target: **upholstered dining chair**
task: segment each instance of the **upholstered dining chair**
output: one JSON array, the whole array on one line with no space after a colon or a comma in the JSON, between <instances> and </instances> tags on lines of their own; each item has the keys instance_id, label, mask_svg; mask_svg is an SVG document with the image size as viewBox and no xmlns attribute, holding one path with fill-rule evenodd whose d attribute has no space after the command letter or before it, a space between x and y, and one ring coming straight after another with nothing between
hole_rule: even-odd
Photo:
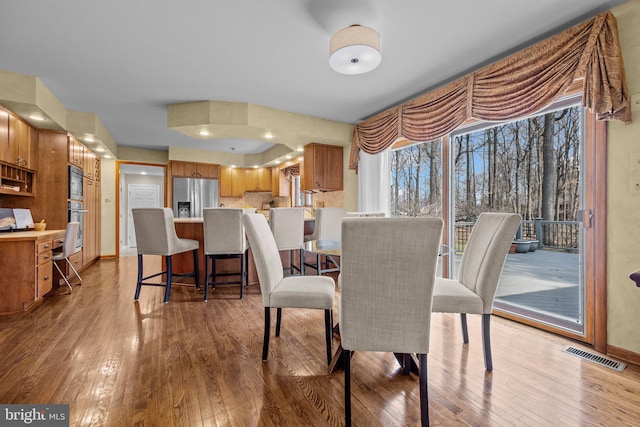
<instances>
[{"instance_id":1,"label":"upholstered dining chair","mask_svg":"<svg viewBox=\"0 0 640 427\"><path fill-rule=\"evenodd\" d=\"M76 248L76 241L79 229L79 222L69 222L66 227L62 248L62 251L54 253L51 258L55 267L62 277L69 289L70 294L72 291L72 287L66 276L58 265L56 261L60 261L65 260L75 275L79 280L79 284L82 284L82 279L73 265L69 260L68 257L80 250Z\"/></svg>"},{"instance_id":2,"label":"upholstered dining chair","mask_svg":"<svg viewBox=\"0 0 640 427\"><path fill-rule=\"evenodd\" d=\"M296 271L301 272L301 267L295 265L295 253L300 259L301 247L304 241L304 208L271 208L269 211L269 223L279 251L289 251L290 255L290 266L283 269L290 271L291 276Z\"/></svg>"},{"instance_id":3,"label":"upholstered dining chair","mask_svg":"<svg viewBox=\"0 0 640 427\"><path fill-rule=\"evenodd\" d=\"M195 277L196 288L200 290L198 259L199 242L195 240L180 238L176 234L172 208L133 208L132 212L137 246L138 262L138 274L136 290L134 300L138 301L142 285L165 287L164 304L168 303L173 280L177 277ZM194 271L190 273L180 274L174 274L172 267L172 256L180 253L193 251ZM143 278L143 255L158 255L164 257L166 265L166 270L147 276ZM145 280L166 274L166 282L162 283L145 282Z\"/></svg>"},{"instance_id":4,"label":"upholstered dining chair","mask_svg":"<svg viewBox=\"0 0 640 427\"><path fill-rule=\"evenodd\" d=\"M485 369L489 372L493 370L490 340L490 321L495 295L509 248L522 218L518 214L506 213L494 213L484 212L479 215L470 235L463 253L458 273L457 279L436 278L433 299L433 312L454 313L460 313L463 339L464 344L469 343L466 314L482 314L482 333Z\"/></svg>"},{"instance_id":5,"label":"upholstered dining chair","mask_svg":"<svg viewBox=\"0 0 640 427\"><path fill-rule=\"evenodd\" d=\"M340 241L341 237L341 221L347 216L347 212L345 208L317 208L315 214L315 224L313 234L304 237L304 241L317 240L329 240ZM320 275L320 268L321 256L316 254L316 259L314 263L308 262L305 258L304 263L305 267L309 267L315 269ZM338 261L332 257L325 257L325 270L328 270L329 263L333 263L337 270L339 268Z\"/></svg>"},{"instance_id":6,"label":"upholstered dining chair","mask_svg":"<svg viewBox=\"0 0 640 427\"><path fill-rule=\"evenodd\" d=\"M248 284L248 246L244 227L242 223L242 216L245 210L241 208L207 208L203 210L204 232L205 278L204 302L208 300L208 294L209 286L214 287L219 284L238 284L240 288L240 298L243 298L243 285ZM240 259L240 271L221 273L216 272L216 262L220 259ZM238 280L219 281L215 278L219 276L239 276ZM211 270L209 270L209 261L211 261Z\"/></svg>"},{"instance_id":7,"label":"upholstered dining chair","mask_svg":"<svg viewBox=\"0 0 640 427\"><path fill-rule=\"evenodd\" d=\"M332 317L332 312L335 295L335 284L332 278L324 276L292 276L284 277L283 268L277 245L266 219L263 214L244 214L243 220L250 246L252 250L260 284L264 309L264 336L262 358L263 362L267 360L269 343L272 307L277 309L276 329L275 333L276 337L280 336L282 308L300 308L324 310L325 318L325 334L327 357L327 364L331 362Z\"/></svg>"},{"instance_id":8,"label":"upholstered dining chair","mask_svg":"<svg viewBox=\"0 0 640 427\"><path fill-rule=\"evenodd\" d=\"M406 374L411 354L417 354L419 361L419 380L421 419L423 425L428 425L427 356L429 349L432 295L443 222L440 218L345 218L342 224L342 238L341 242L342 268L340 276L341 292L339 303L340 332L345 378L345 421L347 426L351 425L351 360L352 351L395 352L399 360L404 360Z\"/></svg>"}]
</instances>

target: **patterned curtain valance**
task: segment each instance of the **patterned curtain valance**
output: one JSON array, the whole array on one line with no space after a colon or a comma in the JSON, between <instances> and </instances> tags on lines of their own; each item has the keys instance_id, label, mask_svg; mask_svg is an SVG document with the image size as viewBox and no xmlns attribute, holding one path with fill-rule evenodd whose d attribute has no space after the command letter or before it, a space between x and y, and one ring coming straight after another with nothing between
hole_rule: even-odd
<instances>
[{"instance_id":1,"label":"patterned curtain valance","mask_svg":"<svg viewBox=\"0 0 640 427\"><path fill-rule=\"evenodd\" d=\"M532 114L548 105L564 93L574 81L581 79L584 83L583 105L595 113L598 120L617 120L627 123L631 122L630 96L628 92L622 55L618 35L616 19L611 12L605 12L589 20L444 86L363 121L355 126L348 168L357 170L360 150L373 154L383 151L401 137L413 141L427 141L439 138L455 129L467 120L472 118L486 121L505 121Z\"/></svg>"},{"instance_id":2,"label":"patterned curtain valance","mask_svg":"<svg viewBox=\"0 0 640 427\"><path fill-rule=\"evenodd\" d=\"M283 170L285 178L289 181L291 181L293 177L298 176L300 176L300 166L299 164L295 164L284 169Z\"/></svg>"}]
</instances>

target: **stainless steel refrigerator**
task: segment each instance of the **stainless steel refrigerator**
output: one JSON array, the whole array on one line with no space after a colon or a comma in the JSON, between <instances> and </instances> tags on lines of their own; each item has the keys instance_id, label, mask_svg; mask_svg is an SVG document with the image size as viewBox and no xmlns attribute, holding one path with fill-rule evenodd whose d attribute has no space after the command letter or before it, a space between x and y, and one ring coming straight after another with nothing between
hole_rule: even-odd
<instances>
[{"instance_id":1,"label":"stainless steel refrigerator","mask_svg":"<svg viewBox=\"0 0 640 427\"><path fill-rule=\"evenodd\" d=\"M173 178L173 203L174 217L203 217L203 208L218 207L218 181L214 179L194 178Z\"/></svg>"}]
</instances>

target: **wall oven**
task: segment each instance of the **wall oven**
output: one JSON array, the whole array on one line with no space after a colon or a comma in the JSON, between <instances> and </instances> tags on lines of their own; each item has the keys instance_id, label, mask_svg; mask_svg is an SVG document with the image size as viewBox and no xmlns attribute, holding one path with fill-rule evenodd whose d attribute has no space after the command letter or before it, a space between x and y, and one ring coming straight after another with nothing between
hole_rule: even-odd
<instances>
[{"instance_id":1,"label":"wall oven","mask_svg":"<svg viewBox=\"0 0 640 427\"><path fill-rule=\"evenodd\" d=\"M83 172L80 168L70 165L69 166L68 178L69 180L68 195L68 199L73 200L83 200Z\"/></svg>"},{"instance_id":2,"label":"wall oven","mask_svg":"<svg viewBox=\"0 0 640 427\"><path fill-rule=\"evenodd\" d=\"M68 222L79 222L79 227L77 239L75 245L76 252L82 248L83 230L84 216L88 211L83 209L83 203L76 201L68 201Z\"/></svg>"}]
</instances>

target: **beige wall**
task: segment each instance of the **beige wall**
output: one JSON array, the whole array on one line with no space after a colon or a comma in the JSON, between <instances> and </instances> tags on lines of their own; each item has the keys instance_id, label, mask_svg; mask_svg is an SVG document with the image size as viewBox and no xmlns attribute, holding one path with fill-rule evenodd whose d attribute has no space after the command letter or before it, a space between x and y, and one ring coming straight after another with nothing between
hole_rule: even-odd
<instances>
[{"instance_id":1,"label":"beige wall","mask_svg":"<svg viewBox=\"0 0 640 427\"><path fill-rule=\"evenodd\" d=\"M101 158L101 197L102 201L101 212L101 256L114 256L116 252L116 193L117 189L116 182L116 160Z\"/></svg>"},{"instance_id":2,"label":"beige wall","mask_svg":"<svg viewBox=\"0 0 640 427\"><path fill-rule=\"evenodd\" d=\"M640 268L640 193L631 190L631 182L636 179L640 180L640 165L636 159L640 159L640 111L633 111L633 124L625 125L614 122L608 124L607 231L607 288L608 344L640 354L640 290L629 278L629 273ZM617 19L630 94L640 94L640 0L630 0L629 2L612 10Z\"/></svg>"}]
</instances>

